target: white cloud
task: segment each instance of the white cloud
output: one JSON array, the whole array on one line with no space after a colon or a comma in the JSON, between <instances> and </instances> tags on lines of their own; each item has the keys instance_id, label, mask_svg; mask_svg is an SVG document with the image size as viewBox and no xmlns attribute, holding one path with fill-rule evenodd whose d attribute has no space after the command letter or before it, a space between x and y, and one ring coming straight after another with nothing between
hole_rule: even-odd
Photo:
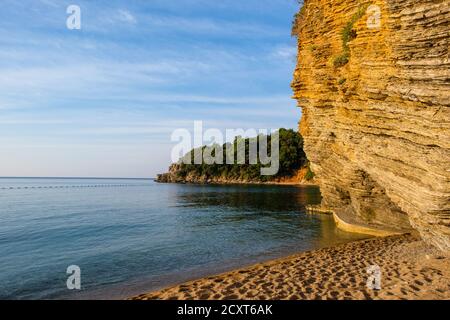
<instances>
[{"instance_id":1,"label":"white cloud","mask_svg":"<svg viewBox=\"0 0 450 320\"><path fill-rule=\"evenodd\" d=\"M0 124L7 125L47 125L62 124L66 124L73 123L73 121L72 120L64 119L0 119Z\"/></svg>"},{"instance_id":2,"label":"white cloud","mask_svg":"<svg viewBox=\"0 0 450 320\"><path fill-rule=\"evenodd\" d=\"M278 36L283 34L285 30L272 26L258 23L248 22L238 22L216 19L212 19L201 17L191 18L185 18L180 16L170 15L146 15L145 18L146 23L153 27L149 30L153 30L162 29L165 33L169 30L180 32L184 32L196 34L220 35L232 35L236 37L263 37Z\"/></svg>"},{"instance_id":3,"label":"white cloud","mask_svg":"<svg viewBox=\"0 0 450 320\"><path fill-rule=\"evenodd\" d=\"M117 11L118 16L117 19L123 22L131 23L132 24L136 24L137 22L137 20L134 15L127 10L121 9Z\"/></svg>"},{"instance_id":4,"label":"white cloud","mask_svg":"<svg viewBox=\"0 0 450 320\"><path fill-rule=\"evenodd\" d=\"M274 51L273 56L284 59L295 58L297 55L297 48L294 46L281 46L283 47L279 47Z\"/></svg>"}]
</instances>

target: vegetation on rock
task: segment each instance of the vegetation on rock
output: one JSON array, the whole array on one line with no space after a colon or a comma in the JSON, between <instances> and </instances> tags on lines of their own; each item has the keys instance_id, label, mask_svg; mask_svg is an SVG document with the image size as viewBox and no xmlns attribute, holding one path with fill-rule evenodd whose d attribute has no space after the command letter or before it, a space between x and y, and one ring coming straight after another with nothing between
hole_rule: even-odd
<instances>
[{"instance_id":1,"label":"vegetation on rock","mask_svg":"<svg viewBox=\"0 0 450 320\"><path fill-rule=\"evenodd\" d=\"M302 6L299 12L295 14L292 23L291 35L296 37L299 31L298 29L299 23L299 21L304 14L305 12L305 7L302 0L298 0L298 3L302 5Z\"/></svg>"},{"instance_id":2,"label":"vegetation on rock","mask_svg":"<svg viewBox=\"0 0 450 320\"><path fill-rule=\"evenodd\" d=\"M306 174L305 175L305 180L309 181L313 179L315 175L311 169L309 165L308 165Z\"/></svg>"},{"instance_id":3,"label":"vegetation on rock","mask_svg":"<svg viewBox=\"0 0 450 320\"><path fill-rule=\"evenodd\" d=\"M234 146L234 155L233 153L234 164L208 164L203 160L203 164L188 164L182 159L194 159L194 155L197 149L193 149L181 159L179 163L172 165L169 173L158 176L158 181L163 182L191 182L195 183L218 182L254 182L259 183L275 181L284 178L288 178L297 174L298 170L307 166L308 161L303 150L303 139L299 133L291 129L279 129L279 172L275 175L269 176L261 175L261 168L265 167L257 156L256 164L249 164L250 153L249 148L250 142L254 142L257 138L248 138L236 137L233 142ZM245 144L245 164L237 164L238 148L238 144L243 145ZM214 156L214 146L202 146L202 153L207 152ZM266 136L262 135L263 139L267 139L268 143L268 153L271 153L271 136ZM223 151L223 159L227 158L226 154L227 144L225 144L219 149ZM309 173L308 180L312 179L314 175Z\"/></svg>"},{"instance_id":4,"label":"vegetation on rock","mask_svg":"<svg viewBox=\"0 0 450 320\"><path fill-rule=\"evenodd\" d=\"M341 34L342 38L343 53L338 56L334 59L333 63L336 68L342 67L348 63L350 58L350 49L348 44L351 40L355 39L357 35L355 29L354 31L354 26L356 22L364 16L368 8L369 4L367 4L359 7L358 11L352 16L343 29Z\"/></svg>"}]
</instances>

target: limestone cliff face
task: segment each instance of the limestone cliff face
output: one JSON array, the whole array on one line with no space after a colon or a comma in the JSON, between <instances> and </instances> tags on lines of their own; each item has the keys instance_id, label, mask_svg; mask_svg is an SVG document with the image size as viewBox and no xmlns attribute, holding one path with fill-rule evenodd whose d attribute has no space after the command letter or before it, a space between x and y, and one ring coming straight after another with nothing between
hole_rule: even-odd
<instances>
[{"instance_id":1,"label":"limestone cliff face","mask_svg":"<svg viewBox=\"0 0 450 320\"><path fill-rule=\"evenodd\" d=\"M324 205L346 220L377 227L398 230L416 229L426 241L445 251L450 251L450 64L449 58L450 32L450 0L376 0L368 2L353 0L307 0L298 17L295 32L298 36L298 63L292 84L296 98L303 111L300 129L305 141L305 150L321 187Z\"/></svg>"}]
</instances>

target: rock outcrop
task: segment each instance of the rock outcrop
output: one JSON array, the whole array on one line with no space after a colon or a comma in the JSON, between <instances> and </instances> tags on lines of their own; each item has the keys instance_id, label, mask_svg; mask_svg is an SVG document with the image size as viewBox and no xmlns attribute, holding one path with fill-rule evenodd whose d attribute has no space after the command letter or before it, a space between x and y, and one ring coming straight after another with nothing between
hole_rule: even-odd
<instances>
[{"instance_id":1,"label":"rock outcrop","mask_svg":"<svg viewBox=\"0 0 450 320\"><path fill-rule=\"evenodd\" d=\"M305 0L304 6L297 16L294 32L298 37L298 62L292 86L299 105L303 110L300 130L305 142L304 148L321 187L324 205L344 219L356 223L401 231L412 228L417 230L424 240L448 252L450 248L450 65L449 57L450 35L450 0L377 0L368 2L353 0Z\"/></svg>"},{"instance_id":2,"label":"rock outcrop","mask_svg":"<svg viewBox=\"0 0 450 320\"><path fill-rule=\"evenodd\" d=\"M195 184L269 184L292 185L315 185L314 177L308 177L310 171L310 167L303 167L297 170L290 176L282 177L278 177L266 182L262 182L258 180L246 179L232 179L220 176L216 176L198 175L192 172L187 175L180 175L181 165L178 163L170 165L169 172L157 175L156 182L161 183Z\"/></svg>"}]
</instances>

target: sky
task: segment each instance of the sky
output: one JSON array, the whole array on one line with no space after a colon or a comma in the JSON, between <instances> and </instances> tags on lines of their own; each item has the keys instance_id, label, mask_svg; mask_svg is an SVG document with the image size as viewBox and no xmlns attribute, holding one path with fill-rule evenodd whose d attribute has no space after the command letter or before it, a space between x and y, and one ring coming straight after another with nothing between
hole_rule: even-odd
<instances>
[{"instance_id":1,"label":"sky","mask_svg":"<svg viewBox=\"0 0 450 320\"><path fill-rule=\"evenodd\" d=\"M290 86L296 58L296 39L291 36L291 22L300 6L296 0L152 0L110 1L52 0L3 0L0 15L0 176L43 177L155 177L157 173L166 171L171 161L171 150L177 143L170 140L173 130L184 128L193 131L194 121L203 121L204 128L231 129L257 129L296 128L302 112L293 100ZM81 30L69 30L66 25L68 5L78 5L81 10Z\"/></svg>"}]
</instances>

